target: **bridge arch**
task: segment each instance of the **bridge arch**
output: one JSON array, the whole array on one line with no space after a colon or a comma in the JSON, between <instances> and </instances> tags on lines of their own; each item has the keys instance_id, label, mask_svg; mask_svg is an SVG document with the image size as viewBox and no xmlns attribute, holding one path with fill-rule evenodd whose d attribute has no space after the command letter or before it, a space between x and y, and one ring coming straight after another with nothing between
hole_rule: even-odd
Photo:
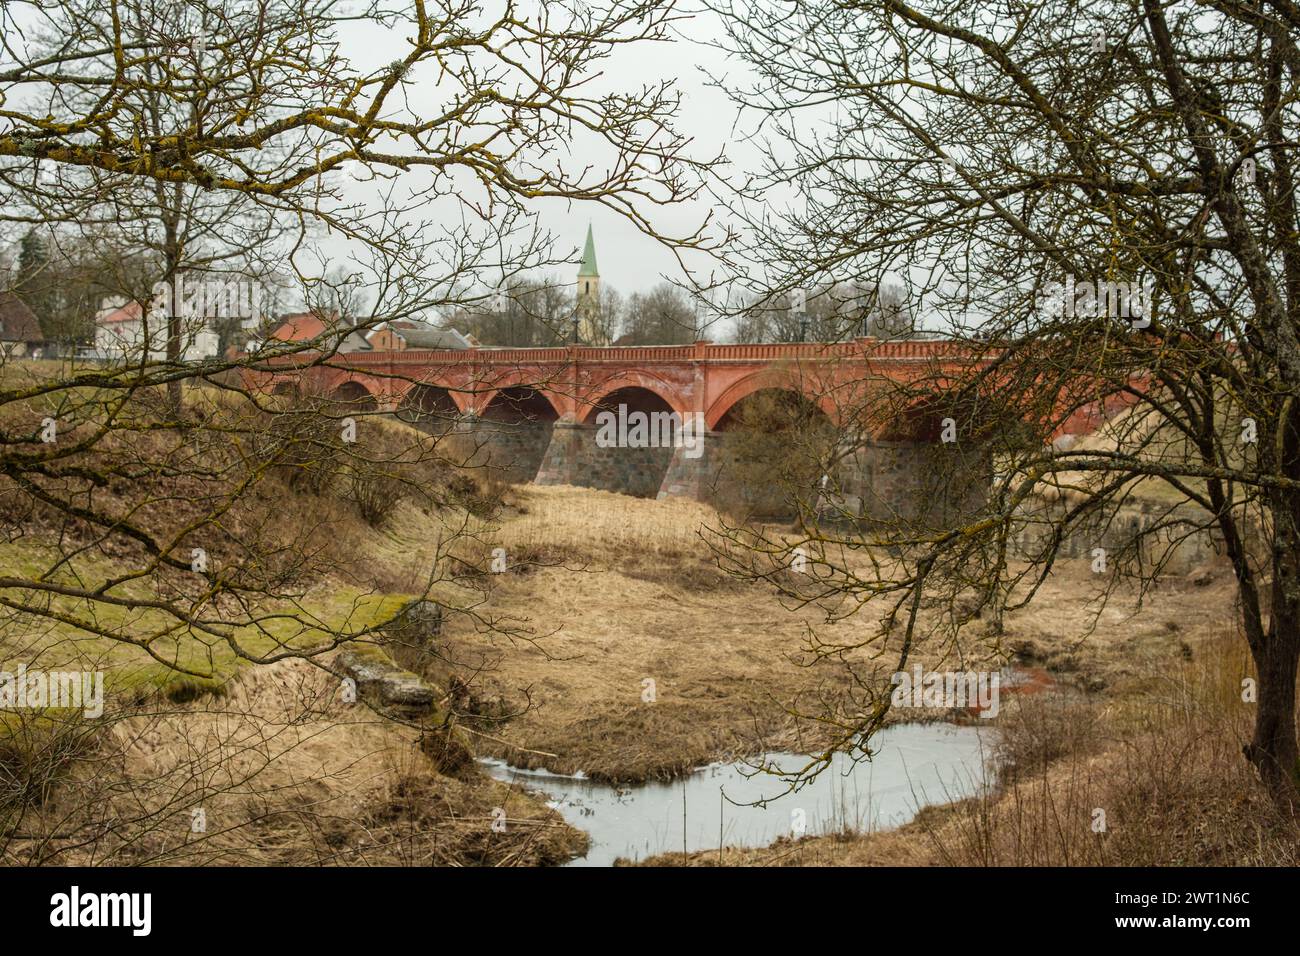
<instances>
[{"instance_id":1,"label":"bridge arch","mask_svg":"<svg viewBox=\"0 0 1300 956\"><path fill-rule=\"evenodd\" d=\"M740 506L753 517L786 519L816 510L820 495L832 493L841 485L837 452L840 437L838 428L818 401L771 378L768 385L750 390L730 405L713 423L713 441L717 444L721 495L734 506Z\"/></svg>"},{"instance_id":2,"label":"bridge arch","mask_svg":"<svg viewBox=\"0 0 1300 956\"><path fill-rule=\"evenodd\" d=\"M598 401L584 406L586 413L582 423L589 425L597 424L597 418L602 411L617 412L620 406L626 406L628 412L661 413L671 413L675 411L671 403L657 392L640 386L632 385L619 388L607 393Z\"/></svg>"},{"instance_id":3,"label":"bridge arch","mask_svg":"<svg viewBox=\"0 0 1300 956\"><path fill-rule=\"evenodd\" d=\"M530 385L517 385L495 390L473 419L467 435L473 443L469 461L472 466L481 465L491 474L504 480L519 482L531 481L536 477L551 442L555 424L560 416L552 401L543 391Z\"/></svg>"},{"instance_id":4,"label":"bridge arch","mask_svg":"<svg viewBox=\"0 0 1300 956\"><path fill-rule=\"evenodd\" d=\"M380 404L373 392L362 382L354 380L350 380L339 383L329 395L331 402L345 406L349 409L369 412L378 410Z\"/></svg>"},{"instance_id":5,"label":"bridge arch","mask_svg":"<svg viewBox=\"0 0 1300 956\"><path fill-rule=\"evenodd\" d=\"M900 401L893 403L896 409L871 429L873 441L933 445L943 443L946 425L952 442L984 444L996 435L1011 441L1030 441L1040 445L1051 439L1044 435L1035 436L1033 424L1016 415L1008 415L1008 410L995 400L983 401L974 396L950 397L937 390L931 392L902 396Z\"/></svg>"},{"instance_id":6,"label":"bridge arch","mask_svg":"<svg viewBox=\"0 0 1300 956\"><path fill-rule=\"evenodd\" d=\"M676 387L661 378L643 372L629 371L605 379L589 387L579 403L576 418L587 423L593 423L600 410L616 410L619 403L630 398L636 402L639 410L670 411L684 417L692 410L691 405Z\"/></svg>"},{"instance_id":7,"label":"bridge arch","mask_svg":"<svg viewBox=\"0 0 1300 956\"><path fill-rule=\"evenodd\" d=\"M495 390L481 408L479 415L481 419L516 424L528 422L554 422L561 416L549 397L541 390L530 385L519 384Z\"/></svg>"},{"instance_id":8,"label":"bridge arch","mask_svg":"<svg viewBox=\"0 0 1300 956\"><path fill-rule=\"evenodd\" d=\"M935 401L929 398L920 398L911 402L876 428L872 439L878 442L934 444L940 442L947 413L941 409Z\"/></svg>"},{"instance_id":9,"label":"bridge arch","mask_svg":"<svg viewBox=\"0 0 1300 956\"><path fill-rule=\"evenodd\" d=\"M678 397L649 376L621 375L603 381L588 392L586 398L578 403L579 421L560 426L568 433L573 448L567 455L577 463L576 471L583 485L640 497L657 497L672 463L684 418L669 396Z\"/></svg>"},{"instance_id":10,"label":"bridge arch","mask_svg":"<svg viewBox=\"0 0 1300 956\"><path fill-rule=\"evenodd\" d=\"M750 391L731 405L714 424L713 430L727 432L746 426L762 428L769 431L786 430L802 430L808 428L834 428L834 422L818 401L793 388L772 385Z\"/></svg>"},{"instance_id":11,"label":"bridge arch","mask_svg":"<svg viewBox=\"0 0 1300 956\"><path fill-rule=\"evenodd\" d=\"M398 419L428 431L441 433L454 426L461 414L461 409L450 390L442 386L430 383L415 383L408 388L398 401L395 413Z\"/></svg>"},{"instance_id":12,"label":"bridge arch","mask_svg":"<svg viewBox=\"0 0 1300 956\"><path fill-rule=\"evenodd\" d=\"M465 382L464 391L458 397L462 410L482 416L487 408L495 401L499 393L507 392L511 404L518 404L518 397L521 392L536 393L554 410L558 418L564 419L575 403L568 388L549 388L548 384L561 378L565 381L572 380L557 369L541 366L515 366L505 369L491 369L477 373Z\"/></svg>"},{"instance_id":13,"label":"bridge arch","mask_svg":"<svg viewBox=\"0 0 1300 956\"><path fill-rule=\"evenodd\" d=\"M795 394L805 401L815 405L824 413L828 421L837 424L839 417L833 395L828 392L811 396L795 377L764 369L749 375L733 383L716 398L705 412L706 426L711 430L716 430L732 410L750 396L763 391L782 391Z\"/></svg>"}]
</instances>

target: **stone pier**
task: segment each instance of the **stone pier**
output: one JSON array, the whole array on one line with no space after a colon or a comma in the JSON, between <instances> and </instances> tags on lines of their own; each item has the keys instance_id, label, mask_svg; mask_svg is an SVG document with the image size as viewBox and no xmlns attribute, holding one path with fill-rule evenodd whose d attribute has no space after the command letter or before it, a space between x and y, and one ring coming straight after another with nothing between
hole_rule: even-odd
<instances>
[{"instance_id":1,"label":"stone pier","mask_svg":"<svg viewBox=\"0 0 1300 956\"><path fill-rule=\"evenodd\" d=\"M569 422L557 422L535 478L536 483L542 485L574 485L611 491L641 497L655 497L660 494L675 449L655 447L634 448L624 447L600 447L596 442L597 430L596 426Z\"/></svg>"},{"instance_id":2,"label":"stone pier","mask_svg":"<svg viewBox=\"0 0 1300 956\"><path fill-rule=\"evenodd\" d=\"M542 485L573 485L661 499L684 497L754 516L786 517L796 510L795 499L806 509L825 508L838 514L875 522L937 522L980 506L987 491L991 469L990 457L932 443L870 442L843 458L824 486L813 472L795 475L764 467L762 460L753 460L753 448L737 444L731 433L716 431L703 432L699 454L692 455L687 448L601 448L596 443L596 427L569 422L556 423L533 481ZM961 458L954 480L951 468L953 455Z\"/></svg>"},{"instance_id":3,"label":"stone pier","mask_svg":"<svg viewBox=\"0 0 1300 956\"><path fill-rule=\"evenodd\" d=\"M839 495L835 503L835 509L872 523L905 523L932 526L947 526L960 516L970 514L985 504L992 477L992 457L987 449L931 442L869 441L846 457L838 478Z\"/></svg>"},{"instance_id":4,"label":"stone pier","mask_svg":"<svg viewBox=\"0 0 1300 956\"><path fill-rule=\"evenodd\" d=\"M552 431L556 423L545 421L500 421L466 414L458 424L456 432L467 447L468 466L485 468L491 477L513 483L526 483L534 480L553 441Z\"/></svg>"}]
</instances>

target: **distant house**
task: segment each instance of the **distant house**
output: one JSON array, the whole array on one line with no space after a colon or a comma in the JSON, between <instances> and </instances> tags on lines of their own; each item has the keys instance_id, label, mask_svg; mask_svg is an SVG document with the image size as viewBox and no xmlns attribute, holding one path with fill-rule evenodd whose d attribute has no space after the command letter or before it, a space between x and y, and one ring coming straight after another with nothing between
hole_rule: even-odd
<instances>
[{"instance_id":1,"label":"distant house","mask_svg":"<svg viewBox=\"0 0 1300 956\"><path fill-rule=\"evenodd\" d=\"M347 353L372 350L372 345L361 332L342 325L337 312L323 313L303 312L283 316L280 323L267 335L267 341L313 345L328 349L337 347L337 351ZM255 343L250 343L248 347L253 348Z\"/></svg>"},{"instance_id":2,"label":"distant house","mask_svg":"<svg viewBox=\"0 0 1300 956\"><path fill-rule=\"evenodd\" d=\"M395 323L383 323L365 336L373 351L383 352L398 351L406 349L406 342Z\"/></svg>"},{"instance_id":3,"label":"distant house","mask_svg":"<svg viewBox=\"0 0 1300 956\"><path fill-rule=\"evenodd\" d=\"M95 347L98 354L106 356L115 355L120 356L138 344L143 335L142 324L142 309L138 302L125 302L119 298L103 301L95 319Z\"/></svg>"},{"instance_id":4,"label":"distant house","mask_svg":"<svg viewBox=\"0 0 1300 956\"><path fill-rule=\"evenodd\" d=\"M150 360L164 360L167 354L168 322L164 316L153 317L146 323L146 314L140 303L119 298L105 301L95 319L95 348L100 357L108 359L140 359L147 345ZM217 356L219 338L206 321L200 318L184 318L181 327L181 360L189 363Z\"/></svg>"},{"instance_id":5,"label":"distant house","mask_svg":"<svg viewBox=\"0 0 1300 956\"><path fill-rule=\"evenodd\" d=\"M19 358L23 357L38 358L43 354L45 341L37 318L27 305L15 294L3 291L0 295L0 351L6 358Z\"/></svg>"},{"instance_id":6,"label":"distant house","mask_svg":"<svg viewBox=\"0 0 1300 956\"><path fill-rule=\"evenodd\" d=\"M378 351L397 351L409 349L461 350L477 347L477 342L453 329L441 329L426 323L413 320L394 320L379 324L367 337L371 347Z\"/></svg>"}]
</instances>

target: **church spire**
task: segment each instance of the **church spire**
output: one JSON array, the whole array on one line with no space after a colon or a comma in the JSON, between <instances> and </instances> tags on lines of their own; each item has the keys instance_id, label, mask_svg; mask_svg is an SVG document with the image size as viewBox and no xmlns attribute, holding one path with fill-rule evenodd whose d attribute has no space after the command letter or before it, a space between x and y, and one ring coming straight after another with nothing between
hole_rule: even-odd
<instances>
[{"instance_id":1,"label":"church spire","mask_svg":"<svg viewBox=\"0 0 1300 956\"><path fill-rule=\"evenodd\" d=\"M590 345L606 345L608 336L602 332L602 324L600 320L600 279L597 265L592 227L589 223L583 256L577 275L577 293L576 312L578 323L578 332L582 340Z\"/></svg>"},{"instance_id":2,"label":"church spire","mask_svg":"<svg viewBox=\"0 0 1300 956\"><path fill-rule=\"evenodd\" d=\"M597 266L592 227L589 223L583 256L578 275L579 279L586 277L598 278L599 274Z\"/></svg>"}]
</instances>

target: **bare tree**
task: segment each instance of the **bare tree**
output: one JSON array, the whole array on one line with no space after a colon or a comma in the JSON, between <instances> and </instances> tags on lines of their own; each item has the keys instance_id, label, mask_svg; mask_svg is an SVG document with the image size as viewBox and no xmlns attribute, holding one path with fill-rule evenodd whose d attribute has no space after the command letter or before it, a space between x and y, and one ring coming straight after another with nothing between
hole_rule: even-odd
<instances>
[{"instance_id":1,"label":"bare tree","mask_svg":"<svg viewBox=\"0 0 1300 956\"><path fill-rule=\"evenodd\" d=\"M539 278L520 276L511 279L490 295L483 296L470 305L444 311L443 324L470 333L487 346L546 347L564 344L572 340L576 305L572 285L549 273Z\"/></svg>"},{"instance_id":2,"label":"bare tree","mask_svg":"<svg viewBox=\"0 0 1300 956\"><path fill-rule=\"evenodd\" d=\"M851 283L835 283L826 288L796 289L775 298L769 295L748 295L749 304L735 314L735 341L744 343L811 341L820 342L839 342L861 336L889 339L908 336L914 332L913 320L900 287L890 285L864 290Z\"/></svg>"},{"instance_id":3,"label":"bare tree","mask_svg":"<svg viewBox=\"0 0 1300 956\"><path fill-rule=\"evenodd\" d=\"M619 290L611 285L605 284L600 289L598 306L591 318L594 335L600 344L611 344L617 337L618 331L624 321L625 307L625 298Z\"/></svg>"},{"instance_id":4,"label":"bare tree","mask_svg":"<svg viewBox=\"0 0 1300 956\"><path fill-rule=\"evenodd\" d=\"M696 318L691 301L676 285L662 282L646 292L637 292L628 297L621 321L621 341L629 345L663 345L688 344L696 338Z\"/></svg>"},{"instance_id":5,"label":"bare tree","mask_svg":"<svg viewBox=\"0 0 1300 956\"><path fill-rule=\"evenodd\" d=\"M586 78L619 45L664 37L676 16L670 3L616 1L603 8L543 2L523 12L510 1L484 7L459 0L340 7L332 2L205 0L189 3L7 2L0 10L0 230L101 238L124 264L140 253L154 270L117 276L148 327L153 283L170 283L188 268L255 279L274 264L296 284L303 302L344 276L350 302L366 302L361 327L481 301L486 277L521 274L559 261L530 204L545 197L598 202L627 217L651 238L677 248L701 245L700 235L664 236L654 227L654 206L690 199L702 172L673 126L678 97L670 84L588 93ZM384 596L398 593L439 602L489 632L530 635L482 611L482 558L468 514L487 503L447 441L389 422L374 395L311 395L309 372L332 366L351 327L342 322L308 341L262 343L252 352L193 361L179 348L173 300L162 356L145 347L112 364L0 364L0 629L7 635L47 630L57 643L98 642L198 682L221 681L233 667L305 659L338 675L332 651L379 639L398 618ZM359 513L368 525L383 525L402 501L447 518L448 525L401 582L378 580L356 566L338 532ZM360 66L343 53L339 37L361 23L391 34L395 57L380 67ZM291 368L303 374L298 396L268 395L265 374ZM576 168L569 160L578 140L601 163ZM393 392L415 384L394 375Z\"/></svg>"},{"instance_id":6,"label":"bare tree","mask_svg":"<svg viewBox=\"0 0 1300 956\"><path fill-rule=\"evenodd\" d=\"M1280 803L1295 802L1297 777L1296 682L1300 637L1300 257L1295 190L1299 16L1290 3L1202 6L1145 1L1126 5L1067 0L1012 7L893 2L847 6L821 0L735 5L711 3L726 27L725 47L743 58L758 79L732 95L770 134L763 174L736 187L729 203L749 227L733 251L746 282L770 299L832 279L871 285L901 275L921 318L948 333L962 358L843 416L929 444L940 488L969 479L973 462L984 461L988 478L976 504L945 515L905 515L861 535L835 533L810 518L801 531L819 557L819 573L792 589L879 622L872 647L889 646L900 671L925 631L996 649L998 614L1031 598L1068 540L1080 535L1098 545L1121 508L1155 487L1154 512L1108 567L1107 580L1127 575L1147 588L1160 578L1176 545L1204 533L1221 542L1237 579L1242 627L1260 681L1255 730L1244 751ZM835 713L841 746L859 747L889 709L888 687L864 677L862 695ZM1069 447L1060 437L1109 418L1116 418L1098 439ZM950 420L956 440L940 445L924 422ZM770 537L757 550L780 561L790 543ZM776 196L788 198L789 217L770 214ZM750 572L763 573L740 549L735 556Z\"/></svg>"}]
</instances>

